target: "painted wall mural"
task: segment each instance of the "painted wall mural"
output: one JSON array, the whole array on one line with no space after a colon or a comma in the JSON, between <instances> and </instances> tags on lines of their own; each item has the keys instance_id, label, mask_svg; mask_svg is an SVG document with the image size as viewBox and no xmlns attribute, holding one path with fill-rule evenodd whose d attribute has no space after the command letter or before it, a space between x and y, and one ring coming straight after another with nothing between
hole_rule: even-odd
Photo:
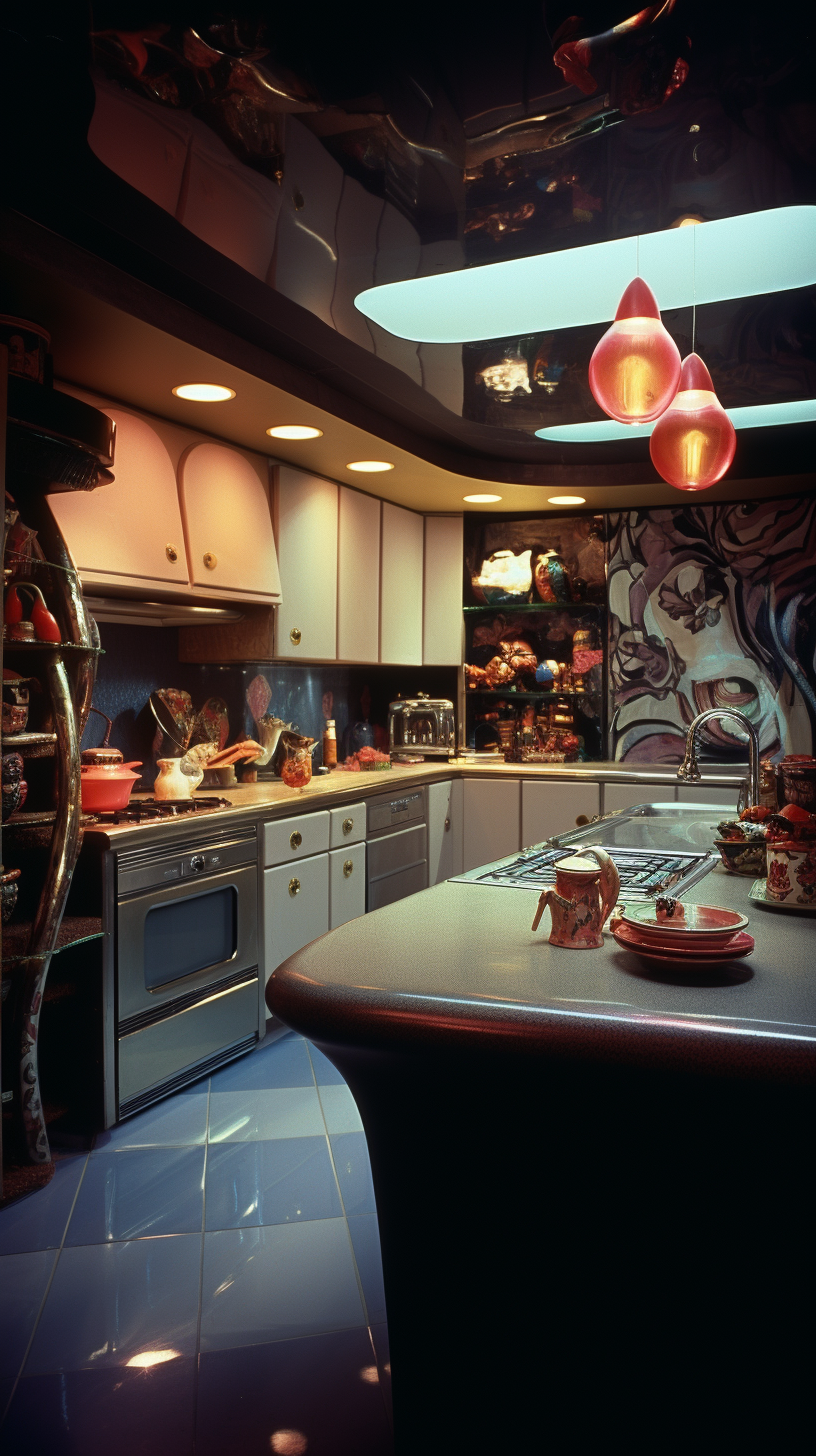
<instances>
[{"instance_id":1,"label":"painted wall mural","mask_svg":"<svg viewBox=\"0 0 816 1456\"><path fill-rule=\"evenodd\" d=\"M610 747L615 760L672 764L681 762L686 728L698 711L711 707L735 707L757 727L762 756L813 752L816 741L816 499L812 495L732 504L685 506L614 513L609 517ZM746 759L746 738L737 725L726 721L706 725L699 737L700 756L711 762L738 762Z\"/></svg>"}]
</instances>

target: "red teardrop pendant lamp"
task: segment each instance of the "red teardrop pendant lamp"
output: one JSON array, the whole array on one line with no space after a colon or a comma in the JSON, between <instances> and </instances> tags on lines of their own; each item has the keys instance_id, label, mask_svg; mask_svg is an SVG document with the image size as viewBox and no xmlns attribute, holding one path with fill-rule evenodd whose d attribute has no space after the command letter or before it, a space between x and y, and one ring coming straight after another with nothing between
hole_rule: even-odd
<instances>
[{"instance_id":1,"label":"red teardrop pendant lamp","mask_svg":"<svg viewBox=\"0 0 816 1456\"><path fill-rule=\"evenodd\" d=\"M594 398L607 414L622 423L643 423L657 419L671 402L677 392L681 364L679 350L662 323L654 294L644 280L637 276L622 295L613 323L595 348L589 365L589 383Z\"/></svg>"},{"instance_id":2,"label":"red teardrop pendant lamp","mask_svg":"<svg viewBox=\"0 0 816 1456\"><path fill-rule=\"evenodd\" d=\"M732 463L736 445L736 434L733 424L717 398L708 369L696 352L683 359L678 390L673 400L657 422L650 438L650 452L653 463L664 480L681 490L696 491L706 489L720 480Z\"/></svg>"}]
</instances>

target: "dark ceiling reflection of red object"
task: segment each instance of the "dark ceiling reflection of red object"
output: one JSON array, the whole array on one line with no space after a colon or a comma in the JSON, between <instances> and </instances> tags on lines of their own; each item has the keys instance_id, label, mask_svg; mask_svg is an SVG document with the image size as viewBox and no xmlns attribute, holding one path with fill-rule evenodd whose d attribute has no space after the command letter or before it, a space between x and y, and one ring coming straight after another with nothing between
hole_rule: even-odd
<instances>
[{"instance_id":1,"label":"dark ceiling reflection of red object","mask_svg":"<svg viewBox=\"0 0 816 1456\"><path fill-rule=\"evenodd\" d=\"M662 323L654 294L642 278L635 278L622 295L614 321L594 350L589 364L589 384L595 400L608 415L621 422L631 424L649 422L659 417L671 402L678 388L681 361L678 348Z\"/></svg>"},{"instance_id":2,"label":"dark ceiling reflection of red object","mask_svg":"<svg viewBox=\"0 0 816 1456\"><path fill-rule=\"evenodd\" d=\"M698 491L710 487L722 478L732 463L736 446L736 433L732 422L718 400L708 369L697 353L692 353L683 361L677 394L655 426L650 439L650 452L653 464L667 483L685 491Z\"/></svg>"},{"instance_id":3,"label":"dark ceiling reflection of red object","mask_svg":"<svg viewBox=\"0 0 816 1456\"><path fill-rule=\"evenodd\" d=\"M664 0L658 4L649 6L607 31L594 36L582 36L584 21L573 15L560 26L553 38L556 47L553 58L568 83L576 86L587 95L608 91L610 103L624 116L657 110L685 81L689 72L688 55L691 43L673 13L677 0Z\"/></svg>"}]
</instances>

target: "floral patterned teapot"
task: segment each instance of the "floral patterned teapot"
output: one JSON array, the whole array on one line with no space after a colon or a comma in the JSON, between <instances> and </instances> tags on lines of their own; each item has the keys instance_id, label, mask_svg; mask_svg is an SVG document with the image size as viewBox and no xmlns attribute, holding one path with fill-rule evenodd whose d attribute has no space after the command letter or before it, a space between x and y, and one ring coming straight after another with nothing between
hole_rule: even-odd
<instances>
[{"instance_id":1,"label":"floral patterned teapot","mask_svg":"<svg viewBox=\"0 0 816 1456\"><path fill-rule=\"evenodd\" d=\"M602 929L616 902L620 888L618 871L611 857L601 849L593 847L559 861L556 865L556 888L547 890L541 895L532 928L536 931L546 906L551 908L552 924L549 943L567 948L589 949L602 947ZM585 856L593 856L597 864Z\"/></svg>"}]
</instances>

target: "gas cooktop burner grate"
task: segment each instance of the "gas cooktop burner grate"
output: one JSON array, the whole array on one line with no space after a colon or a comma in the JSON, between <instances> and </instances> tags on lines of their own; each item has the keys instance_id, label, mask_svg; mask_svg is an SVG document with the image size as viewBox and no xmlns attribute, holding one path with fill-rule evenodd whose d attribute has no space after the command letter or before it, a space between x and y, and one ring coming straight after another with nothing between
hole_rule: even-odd
<instances>
[{"instance_id":1,"label":"gas cooktop burner grate","mask_svg":"<svg viewBox=\"0 0 816 1456\"><path fill-rule=\"evenodd\" d=\"M617 868L621 884L621 897L631 901L648 900L660 891L672 889L678 896L704 876L716 861L717 856L702 852L664 852L617 848L607 849ZM577 845L569 849L540 848L532 850L512 861L480 874L469 873L465 878L471 883L529 889L539 892L555 884L555 870L558 861L581 853L582 847Z\"/></svg>"},{"instance_id":2,"label":"gas cooktop burner grate","mask_svg":"<svg viewBox=\"0 0 816 1456\"><path fill-rule=\"evenodd\" d=\"M200 796L181 800L154 800L134 802L124 808L110 811L97 811L89 818L89 823L119 825L177 818L232 807L229 800L217 797Z\"/></svg>"}]
</instances>

